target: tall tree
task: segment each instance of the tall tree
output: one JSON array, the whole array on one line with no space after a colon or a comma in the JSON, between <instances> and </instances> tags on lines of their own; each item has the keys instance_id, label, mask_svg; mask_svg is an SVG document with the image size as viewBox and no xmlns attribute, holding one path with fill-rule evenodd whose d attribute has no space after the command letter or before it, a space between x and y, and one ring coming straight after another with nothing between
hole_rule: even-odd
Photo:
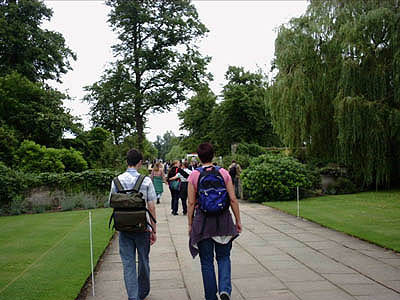
<instances>
[{"instance_id":1,"label":"tall tree","mask_svg":"<svg viewBox=\"0 0 400 300\"><path fill-rule=\"evenodd\" d=\"M77 131L76 124L74 124L74 119L70 114L68 110L63 107L63 101L67 96L40 83L34 83L30 81L25 77L15 72L0 78L0 126L5 125L14 131L19 141L26 139L34 141L42 145L55 147L60 146L61 141L64 131L68 130L73 132Z\"/></svg>"},{"instance_id":2,"label":"tall tree","mask_svg":"<svg viewBox=\"0 0 400 300\"><path fill-rule=\"evenodd\" d=\"M273 132L267 101L267 89L268 85L265 77L261 72L253 73L246 71L241 67L230 66L224 77L229 81L223 88L223 94L224 100L216 106L212 113L213 127L213 141L218 150L224 153L229 153L231 144L240 142L255 143L264 146L269 146L279 144L279 140Z\"/></svg>"},{"instance_id":3,"label":"tall tree","mask_svg":"<svg viewBox=\"0 0 400 300\"><path fill-rule=\"evenodd\" d=\"M196 43L207 31L206 27L200 22L195 7L187 0L168 1L156 0L127 1L123 0L107 0L107 4L112 8L109 19L112 28L118 35L120 42L112 47L116 56L126 67L132 89L130 97L134 112L136 130L138 137L139 148L143 148L144 133L146 114L152 111L170 110L171 106L185 100L185 96L189 90L196 88L208 75L205 68L210 59L202 56L199 52Z\"/></svg>"},{"instance_id":4,"label":"tall tree","mask_svg":"<svg viewBox=\"0 0 400 300\"><path fill-rule=\"evenodd\" d=\"M158 135L156 140L153 144L154 146L157 150L158 154L158 158L160 158L164 160L166 159L166 154L170 152L173 146L178 145L180 141L179 140L174 134L172 131L168 131L162 136L164 137L159 136Z\"/></svg>"},{"instance_id":5,"label":"tall tree","mask_svg":"<svg viewBox=\"0 0 400 300\"><path fill-rule=\"evenodd\" d=\"M84 88L88 92L83 99L91 104L90 114L92 124L96 127L101 127L110 131L113 135L114 143L119 144L123 138L134 133L135 126L134 108L131 101L131 95L133 91L129 75L125 68L122 64L114 64L111 69L106 70L101 79L97 82L90 86Z\"/></svg>"},{"instance_id":6,"label":"tall tree","mask_svg":"<svg viewBox=\"0 0 400 300\"><path fill-rule=\"evenodd\" d=\"M188 106L185 110L180 112L178 115L181 122L180 129L188 130L188 136L184 137L181 144L184 148L190 152L195 152L199 144L203 142L207 142L212 140L212 113L216 105L216 96L207 86L198 91L196 95L191 98L187 101Z\"/></svg>"},{"instance_id":7,"label":"tall tree","mask_svg":"<svg viewBox=\"0 0 400 300\"><path fill-rule=\"evenodd\" d=\"M311 1L305 16L291 20L288 24L280 27L276 43L274 64L278 72L274 80L271 101L271 109L274 126L286 144L292 147L306 145L310 156L342 162L349 167L363 184L388 184L398 175L400 151L399 131L400 127L400 77L398 73L400 61L399 33L400 21L399 1L389 0L344 1L343 0Z\"/></svg>"},{"instance_id":8,"label":"tall tree","mask_svg":"<svg viewBox=\"0 0 400 300\"><path fill-rule=\"evenodd\" d=\"M43 2L38 0L0 0L0 77L15 71L25 76L30 80L35 82L49 79L60 80L60 76L68 71L71 67L69 63L69 58L76 59L75 55L65 44L65 40L61 34L40 28L43 20L50 20L52 13L51 9L47 8Z\"/></svg>"}]
</instances>

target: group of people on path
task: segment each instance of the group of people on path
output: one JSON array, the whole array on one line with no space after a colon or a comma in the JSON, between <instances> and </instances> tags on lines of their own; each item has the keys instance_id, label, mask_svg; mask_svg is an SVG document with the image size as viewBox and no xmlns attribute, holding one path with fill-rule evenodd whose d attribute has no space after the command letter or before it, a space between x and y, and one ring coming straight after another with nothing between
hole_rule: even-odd
<instances>
[{"instance_id":1,"label":"group of people on path","mask_svg":"<svg viewBox=\"0 0 400 300\"><path fill-rule=\"evenodd\" d=\"M163 184L168 182L171 193L171 211L173 215L177 215L179 197L182 201L183 214L187 215L189 242L189 250L194 259L198 254L200 258L205 300L229 300L232 292L230 255L233 240L238 237L242 230L239 206L231 174L226 170L213 164L214 151L212 145L208 143L198 145L197 153L201 163L201 168L191 168L186 161L182 164L178 161L174 161L165 178L161 163L156 163L153 168L150 177L146 177L140 187L140 192L147 204L148 211L155 219L149 218L149 226L145 232L129 232L119 231L119 250L123 266L124 280L129 300L144 300L150 292L150 274L149 257L150 247L157 241L156 212L155 202L159 203L163 188ZM117 177L125 190L133 190L139 177L138 171L142 164L143 158L141 153L135 149L131 149L127 155L128 170ZM207 193L220 198L214 200L218 204L215 212L208 208ZM114 180L111 185L110 199L112 193L118 193ZM218 268L218 281L215 274L214 263L214 257L216 257ZM136 271L136 254L138 262ZM235 223L232 217L231 210L235 219ZM211 190L204 189L209 186Z\"/></svg>"}]
</instances>

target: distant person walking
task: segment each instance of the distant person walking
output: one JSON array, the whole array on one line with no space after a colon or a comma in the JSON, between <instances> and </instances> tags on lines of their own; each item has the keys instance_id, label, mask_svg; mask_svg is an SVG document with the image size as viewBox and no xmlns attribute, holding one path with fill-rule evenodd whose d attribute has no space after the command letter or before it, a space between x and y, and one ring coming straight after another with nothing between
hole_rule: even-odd
<instances>
[{"instance_id":1,"label":"distant person walking","mask_svg":"<svg viewBox=\"0 0 400 300\"><path fill-rule=\"evenodd\" d=\"M172 215L178 215L178 210L180 194L181 186L181 179L182 177L187 178L190 176L180 168L180 164L181 164L179 160L175 160L174 162L173 160L172 166L169 171L168 174L168 182L171 194L171 211ZM186 213L187 209L185 206L183 209ZM186 206L186 202L185 205Z\"/></svg>"},{"instance_id":2,"label":"distant person walking","mask_svg":"<svg viewBox=\"0 0 400 300\"><path fill-rule=\"evenodd\" d=\"M201 267L205 297L206 300L217 300L217 291L221 300L229 300L232 291L231 278L231 265L230 254L232 246L232 241L238 236L242 229L240 217L239 204L236 198L231 178L227 170L214 166L212 163L214 152L212 145L208 143L199 144L197 151L202 167L193 171L189 177L188 194L188 217L189 247L193 258L198 254L200 255ZM207 194L209 197L217 195L214 199L218 203L223 200L227 203L226 208L219 212L209 216L202 208L207 202ZM218 189L217 193L209 191L208 195L203 188L216 178L218 181ZM214 252L215 252L218 268L218 289L214 266ZM234 224L229 207L231 207L236 221L236 225Z\"/></svg>"},{"instance_id":3,"label":"distant person walking","mask_svg":"<svg viewBox=\"0 0 400 300\"><path fill-rule=\"evenodd\" d=\"M198 166L197 161L193 158L191 161L190 166L188 168L189 170L194 171Z\"/></svg>"},{"instance_id":4,"label":"distant person walking","mask_svg":"<svg viewBox=\"0 0 400 300\"><path fill-rule=\"evenodd\" d=\"M236 198L240 199L241 198L240 187L240 175L242 170L239 164L234 160L232 160L232 162L230 166L229 167L229 175L231 176L234 186Z\"/></svg>"},{"instance_id":5,"label":"distant person walking","mask_svg":"<svg viewBox=\"0 0 400 300\"><path fill-rule=\"evenodd\" d=\"M179 177L181 181L180 192L180 198L182 203L183 215L186 215L187 213L187 207L188 187L188 179L189 175L193 172L188 168L190 166L186 160L183 164L183 168L180 169L187 174L187 177L184 176L179 173Z\"/></svg>"},{"instance_id":6,"label":"distant person walking","mask_svg":"<svg viewBox=\"0 0 400 300\"><path fill-rule=\"evenodd\" d=\"M163 184L164 182L167 183L167 181L163 171L163 168L160 162L156 162L154 166L151 173L150 178L152 179L157 197L157 204L161 203L160 202L160 199L163 192Z\"/></svg>"},{"instance_id":7,"label":"distant person walking","mask_svg":"<svg viewBox=\"0 0 400 300\"><path fill-rule=\"evenodd\" d=\"M129 300L145 299L150 291L150 273L149 258L150 246L156 242L156 223L149 217L148 222L152 225L148 227L148 232L131 232L119 231L119 248L120 256L122 261L124 278L126 288ZM135 149L131 149L127 154L127 161L128 167L126 172L118 176L119 182L125 190L132 190L134 187L140 175L137 170L141 169L143 157L141 152ZM147 204L147 208L154 218L156 218L156 209L154 203L157 198L152 182L149 177L145 177L141 185L139 190L142 194ZM110 196L118 191L113 181L112 182ZM136 253L138 256L138 273L136 263Z\"/></svg>"}]
</instances>

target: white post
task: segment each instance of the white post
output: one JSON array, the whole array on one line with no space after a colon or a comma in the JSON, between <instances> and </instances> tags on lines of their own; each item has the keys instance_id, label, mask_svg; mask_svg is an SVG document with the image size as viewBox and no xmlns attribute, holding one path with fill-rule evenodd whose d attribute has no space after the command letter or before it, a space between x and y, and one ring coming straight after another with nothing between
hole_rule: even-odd
<instances>
[{"instance_id":1,"label":"white post","mask_svg":"<svg viewBox=\"0 0 400 300\"><path fill-rule=\"evenodd\" d=\"M92 222L91 213L89 210L89 221L90 239L90 248L91 264L92 282L92 293L94 297L95 295L95 286L94 275L93 258L93 249L92 232Z\"/></svg>"},{"instance_id":2,"label":"white post","mask_svg":"<svg viewBox=\"0 0 400 300\"><path fill-rule=\"evenodd\" d=\"M297 186L297 218L301 217L300 216L300 212L299 197L299 186Z\"/></svg>"}]
</instances>

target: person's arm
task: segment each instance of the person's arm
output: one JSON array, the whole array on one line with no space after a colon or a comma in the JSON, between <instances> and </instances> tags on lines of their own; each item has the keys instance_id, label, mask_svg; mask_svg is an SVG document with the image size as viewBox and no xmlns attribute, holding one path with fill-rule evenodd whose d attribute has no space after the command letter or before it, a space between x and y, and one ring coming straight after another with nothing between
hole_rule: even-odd
<instances>
[{"instance_id":1,"label":"person's arm","mask_svg":"<svg viewBox=\"0 0 400 300\"><path fill-rule=\"evenodd\" d=\"M156 236L157 228L156 224L152 218L150 216L150 222L153 230L152 231L150 234L150 244L152 245L156 242L157 238ZM154 218L154 219L158 218L156 216L156 208L154 202L155 201L151 201L149 202L148 203L148 209L151 214Z\"/></svg>"},{"instance_id":2,"label":"person's arm","mask_svg":"<svg viewBox=\"0 0 400 300\"><path fill-rule=\"evenodd\" d=\"M183 176L186 180L189 176L189 174L182 169L180 167L178 170L179 174L181 174L181 176Z\"/></svg>"},{"instance_id":3,"label":"person's arm","mask_svg":"<svg viewBox=\"0 0 400 300\"><path fill-rule=\"evenodd\" d=\"M148 184L147 191L147 208L149 212L154 218L156 221L156 214L155 201L157 200L157 196L152 182L151 180ZM150 244L153 245L156 241L156 236L157 228L156 223L150 216L150 223L153 229L150 234Z\"/></svg>"},{"instance_id":4,"label":"person's arm","mask_svg":"<svg viewBox=\"0 0 400 300\"><path fill-rule=\"evenodd\" d=\"M116 188L113 181L112 180L111 185L108 201L108 206L110 206L111 194L116 192Z\"/></svg>"},{"instance_id":5,"label":"person's arm","mask_svg":"<svg viewBox=\"0 0 400 300\"><path fill-rule=\"evenodd\" d=\"M189 235L190 235L192 228L193 219L195 203L196 203L196 192L194 187L192 183L189 180L188 187L188 201L187 206L188 226L188 231Z\"/></svg>"},{"instance_id":6,"label":"person's arm","mask_svg":"<svg viewBox=\"0 0 400 300\"><path fill-rule=\"evenodd\" d=\"M168 183L167 179L162 169L161 172L162 179L164 183Z\"/></svg>"},{"instance_id":7,"label":"person's arm","mask_svg":"<svg viewBox=\"0 0 400 300\"><path fill-rule=\"evenodd\" d=\"M242 170L241 166L238 164L237 163L237 168L238 172L237 172L239 176L241 174Z\"/></svg>"},{"instance_id":8,"label":"person's arm","mask_svg":"<svg viewBox=\"0 0 400 300\"><path fill-rule=\"evenodd\" d=\"M235 217L237 230L240 234L242 230L241 220L240 218L239 203L235 195L234 188L232 181L233 180L228 180L228 182L226 185L227 190L230 198L230 203L233 213Z\"/></svg>"}]
</instances>

